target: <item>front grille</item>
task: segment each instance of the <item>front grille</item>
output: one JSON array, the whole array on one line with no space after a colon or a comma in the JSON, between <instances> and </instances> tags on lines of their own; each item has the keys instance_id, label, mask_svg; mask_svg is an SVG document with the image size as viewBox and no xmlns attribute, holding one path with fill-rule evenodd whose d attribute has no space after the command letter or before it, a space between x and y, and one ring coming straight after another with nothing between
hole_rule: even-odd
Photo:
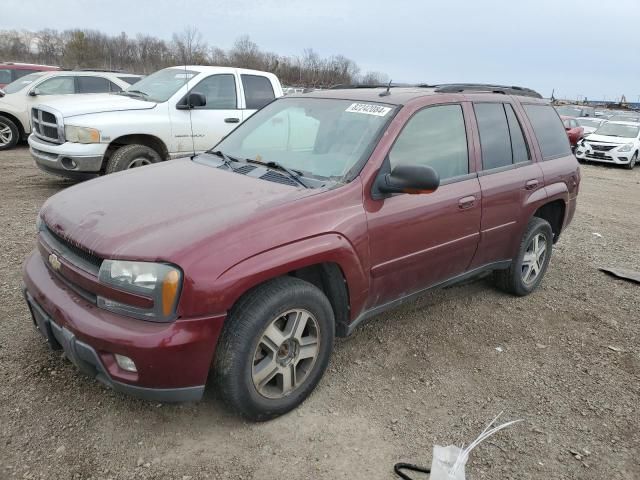
<instances>
[{"instance_id":1,"label":"front grille","mask_svg":"<svg viewBox=\"0 0 640 480\"><path fill-rule=\"evenodd\" d=\"M59 144L64 143L64 137L62 124L54 113L47 110L42 107L33 107L31 113L31 117L33 132L36 136L46 141Z\"/></svg>"},{"instance_id":2,"label":"front grille","mask_svg":"<svg viewBox=\"0 0 640 480\"><path fill-rule=\"evenodd\" d=\"M617 146L618 145L599 145L591 143L590 144L593 150L600 151L609 151Z\"/></svg>"},{"instance_id":3,"label":"front grille","mask_svg":"<svg viewBox=\"0 0 640 480\"><path fill-rule=\"evenodd\" d=\"M85 249L76 245L70 241L60 236L45 225L40 232L44 239L51 247L55 249L67 260L71 263L84 270L97 275L103 260L99 257L91 253Z\"/></svg>"}]
</instances>

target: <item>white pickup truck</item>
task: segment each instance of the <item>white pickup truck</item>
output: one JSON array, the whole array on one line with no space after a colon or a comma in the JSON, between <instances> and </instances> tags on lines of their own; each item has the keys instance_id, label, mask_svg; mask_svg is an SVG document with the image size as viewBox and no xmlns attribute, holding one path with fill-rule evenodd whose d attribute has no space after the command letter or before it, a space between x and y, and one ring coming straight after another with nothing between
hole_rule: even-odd
<instances>
[{"instance_id":1,"label":"white pickup truck","mask_svg":"<svg viewBox=\"0 0 640 480\"><path fill-rule=\"evenodd\" d=\"M54 101L35 106L31 113L32 134L29 138L30 151L38 166L46 172L72 178L89 178L203 151L212 147L224 136L260 108L284 93L277 76L265 72L225 67L193 66L165 68L143 79L119 94L98 95L80 102L74 99Z\"/></svg>"}]
</instances>

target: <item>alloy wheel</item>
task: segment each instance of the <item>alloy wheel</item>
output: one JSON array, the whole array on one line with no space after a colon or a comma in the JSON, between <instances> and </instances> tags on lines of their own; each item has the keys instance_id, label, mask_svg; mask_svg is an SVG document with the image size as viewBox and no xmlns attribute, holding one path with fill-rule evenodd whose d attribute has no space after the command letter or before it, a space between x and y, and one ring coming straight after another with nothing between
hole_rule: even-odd
<instances>
[{"instance_id":1,"label":"alloy wheel","mask_svg":"<svg viewBox=\"0 0 640 480\"><path fill-rule=\"evenodd\" d=\"M294 309L286 312L272 320L262 334L254 353L252 365L252 381L259 394L267 398L274 399L282 398L290 394L302 385L312 370L320 351L320 338L319 323L311 313L303 309Z\"/></svg>"},{"instance_id":2,"label":"alloy wheel","mask_svg":"<svg viewBox=\"0 0 640 480\"><path fill-rule=\"evenodd\" d=\"M8 125L4 123L0 123L0 146L6 146L12 141L13 137L13 133L11 129Z\"/></svg>"},{"instance_id":3,"label":"alloy wheel","mask_svg":"<svg viewBox=\"0 0 640 480\"><path fill-rule=\"evenodd\" d=\"M546 236L541 233L537 233L530 241L525 252L522 263L522 280L527 285L534 283L541 273L545 261L547 250L547 245Z\"/></svg>"}]
</instances>

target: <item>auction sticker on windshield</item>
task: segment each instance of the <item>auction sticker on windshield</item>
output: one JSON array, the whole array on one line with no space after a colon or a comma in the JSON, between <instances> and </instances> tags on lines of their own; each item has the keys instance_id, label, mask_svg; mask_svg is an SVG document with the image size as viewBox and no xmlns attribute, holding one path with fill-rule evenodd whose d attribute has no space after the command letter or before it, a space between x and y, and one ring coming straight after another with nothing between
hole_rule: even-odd
<instances>
[{"instance_id":1,"label":"auction sticker on windshield","mask_svg":"<svg viewBox=\"0 0 640 480\"><path fill-rule=\"evenodd\" d=\"M379 105L362 103L353 103L345 110L346 112L357 113L379 116L383 117L386 116L389 111L391 111L391 108Z\"/></svg>"}]
</instances>

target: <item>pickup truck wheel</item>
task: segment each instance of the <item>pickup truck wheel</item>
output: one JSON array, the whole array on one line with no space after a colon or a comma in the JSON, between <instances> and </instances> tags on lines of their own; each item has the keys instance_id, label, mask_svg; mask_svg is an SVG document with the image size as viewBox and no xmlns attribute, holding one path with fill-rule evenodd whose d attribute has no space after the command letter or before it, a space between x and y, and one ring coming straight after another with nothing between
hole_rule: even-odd
<instances>
[{"instance_id":1,"label":"pickup truck wheel","mask_svg":"<svg viewBox=\"0 0 640 480\"><path fill-rule=\"evenodd\" d=\"M160 155L156 151L149 147L142 145L133 144L123 146L116 150L108 161L106 173L112 173L128 169L147 165L161 161Z\"/></svg>"},{"instance_id":2,"label":"pickup truck wheel","mask_svg":"<svg viewBox=\"0 0 640 480\"><path fill-rule=\"evenodd\" d=\"M17 144L20 135L19 130L15 123L10 119L4 116L0 116L0 151L12 148Z\"/></svg>"},{"instance_id":3,"label":"pickup truck wheel","mask_svg":"<svg viewBox=\"0 0 640 480\"><path fill-rule=\"evenodd\" d=\"M637 162L638 158L638 152L636 151L633 155L630 161L626 166L627 169L632 170L635 166Z\"/></svg>"},{"instance_id":4,"label":"pickup truck wheel","mask_svg":"<svg viewBox=\"0 0 640 480\"><path fill-rule=\"evenodd\" d=\"M214 370L215 382L225 404L233 411L251 420L264 421L286 413L301 404L314 389L326 369L333 346L335 326L333 311L329 301L322 291L308 282L292 277L282 277L268 282L247 293L234 307L226 321L217 349Z\"/></svg>"},{"instance_id":5,"label":"pickup truck wheel","mask_svg":"<svg viewBox=\"0 0 640 480\"><path fill-rule=\"evenodd\" d=\"M553 233L550 224L544 219L537 217L531 217L527 229L522 239L518 253L508 269L494 272L495 284L502 290L520 296L524 296L534 291L541 282L547 269L551 257L553 244Z\"/></svg>"}]
</instances>

